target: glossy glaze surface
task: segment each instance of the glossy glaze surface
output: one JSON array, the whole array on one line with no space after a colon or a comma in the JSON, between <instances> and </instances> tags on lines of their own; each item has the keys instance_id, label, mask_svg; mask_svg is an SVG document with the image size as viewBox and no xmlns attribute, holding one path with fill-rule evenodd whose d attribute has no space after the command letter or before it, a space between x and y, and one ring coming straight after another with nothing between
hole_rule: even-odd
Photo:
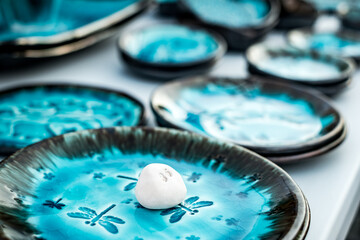
<instances>
[{"instance_id":1,"label":"glossy glaze surface","mask_svg":"<svg viewBox=\"0 0 360 240\"><path fill-rule=\"evenodd\" d=\"M0 197L1 201L0 218L7 227L1 234L9 234L13 240L13 233L27 229L16 236L34 236L44 239L122 239L222 239L247 239L276 237L293 237L299 234L307 214L306 203L300 190L284 172L269 162L241 148L228 144L208 140L197 135L171 130L147 130L124 128L88 131L62 136L34 145L23 152L27 157L23 158L20 151L0 165ZM142 168L152 162L165 163L177 170L183 177L188 189L188 194L184 202L174 208L162 210L147 210L137 203L134 194L137 178ZM1 218L8 215L8 205L13 205L16 210L8 220ZM12 170L17 161L22 161L22 167ZM12 171L11 175L3 174L8 171ZM6 231L15 227L15 232ZM245 162L249 163L244 167Z\"/></svg>"},{"instance_id":2,"label":"glossy glaze surface","mask_svg":"<svg viewBox=\"0 0 360 240\"><path fill-rule=\"evenodd\" d=\"M128 97L109 92L89 89L85 88L59 87L36 87L30 88L20 89L0 95L0 146L5 147L20 148L44 139L69 132L87 129L125 125L129 126L138 125L141 120L142 114L142 108L139 104Z\"/></svg>"},{"instance_id":3,"label":"glossy glaze surface","mask_svg":"<svg viewBox=\"0 0 360 240\"><path fill-rule=\"evenodd\" d=\"M228 0L224 1L220 0L199 0L195 1L189 0L182 0L191 10L195 14L205 22L219 25L233 28L237 28L257 25L264 21L264 19L270 11L270 7L268 1L264 0L252 0L236 1Z\"/></svg>"},{"instance_id":4,"label":"glossy glaze surface","mask_svg":"<svg viewBox=\"0 0 360 240\"><path fill-rule=\"evenodd\" d=\"M284 150L314 141L327 133L323 130L336 122L337 117L333 112L323 113L317 112L314 107L314 102L310 102L308 98L304 97L285 89L281 91L279 87L270 86L263 87L261 83L214 78L207 81L203 78L188 79L182 86L181 81L170 83L159 88L155 92L152 99L152 106L159 118L174 126L237 143L245 146L257 148L265 148L275 154L281 153L270 149L275 148L280 148Z\"/></svg>"},{"instance_id":5,"label":"glossy glaze surface","mask_svg":"<svg viewBox=\"0 0 360 240\"><path fill-rule=\"evenodd\" d=\"M93 0L53 0L43 1L39 0L35 1L29 5L28 1L21 0L17 1L5 0L0 3L0 9L6 14L0 20L0 41L11 41L19 38L38 37L44 37L51 36L71 31L77 29L106 17L130 6L135 3L139 2L139 0L107 0L103 1Z\"/></svg>"},{"instance_id":6,"label":"glossy glaze surface","mask_svg":"<svg viewBox=\"0 0 360 240\"><path fill-rule=\"evenodd\" d=\"M121 46L125 52L133 58L142 62L158 64L181 64L206 60L214 56L220 47L219 44L215 38L204 30L198 30L182 25L175 25L166 24L162 25L156 25L132 32L125 36L121 40Z\"/></svg>"}]
</instances>

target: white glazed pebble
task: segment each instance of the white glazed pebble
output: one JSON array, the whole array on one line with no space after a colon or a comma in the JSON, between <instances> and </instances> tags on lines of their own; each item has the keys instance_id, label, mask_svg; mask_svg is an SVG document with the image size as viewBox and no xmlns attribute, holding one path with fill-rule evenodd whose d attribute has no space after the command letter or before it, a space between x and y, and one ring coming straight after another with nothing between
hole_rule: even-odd
<instances>
[{"instance_id":1,"label":"white glazed pebble","mask_svg":"<svg viewBox=\"0 0 360 240\"><path fill-rule=\"evenodd\" d=\"M146 166L142 171L139 178L135 188L135 195L139 203L144 207L150 209L165 209L173 207L179 204L185 199L187 191L186 187L182 178L180 174L175 170L171 167L165 164L154 163Z\"/></svg>"}]
</instances>

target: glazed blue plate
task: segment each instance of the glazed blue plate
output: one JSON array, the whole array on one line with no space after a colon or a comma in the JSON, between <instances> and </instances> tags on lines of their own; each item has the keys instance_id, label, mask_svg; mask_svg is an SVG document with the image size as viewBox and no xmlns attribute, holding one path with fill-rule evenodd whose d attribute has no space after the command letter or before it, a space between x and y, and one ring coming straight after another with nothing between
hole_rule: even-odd
<instances>
[{"instance_id":1,"label":"glazed blue plate","mask_svg":"<svg viewBox=\"0 0 360 240\"><path fill-rule=\"evenodd\" d=\"M359 60L360 56L360 34L355 31L344 29L340 31L336 32L315 32L309 28L302 29L298 29L290 31L287 36L289 43L293 46L300 49L309 49L321 52L328 54L337 55L345 57L350 57Z\"/></svg>"},{"instance_id":2,"label":"glazed blue plate","mask_svg":"<svg viewBox=\"0 0 360 240\"><path fill-rule=\"evenodd\" d=\"M144 109L141 103L129 96L123 93L102 89L79 86L57 85L39 85L35 86L19 87L0 92L0 152L7 153L44 139L69 132L87 129L117 126L134 126L144 124Z\"/></svg>"},{"instance_id":3,"label":"glazed blue plate","mask_svg":"<svg viewBox=\"0 0 360 240\"><path fill-rule=\"evenodd\" d=\"M320 94L307 91L303 88L261 79L256 77L251 77L247 79L234 79L203 77L196 77L172 82L160 86L153 94L151 104L160 126L169 126L189 130L201 134L225 140L250 148L259 153L266 156L284 156L295 155L317 149L337 139L344 128L344 121L338 112Z\"/></svg>"},{"instance_id":4,"label":"glazed blue plate","mask_svg":"<svg viewBox=\"0 0 360 240\"><path fill-rule=\"evenodd\" d=\"M246 52L246 58L251 72L270 77L291 82L296 82L311 85L322 85L340 83L349 79L355 71L355 64L352 60L326 54L319 53L314 51L297 49L286 46L270 46L265 43L258 43L250 47Z\"/></svg>"},{"instance_id":5,"label":"glazed blue plate","mask_svg":"<svg viewBox=\"0 0 360 240\"><path fill-rule=\"evenodd\" d=\"M94 35L102 33L106 38L115 33L114 28L119 26L120 24L143 11L149 4L150 0L107 0L103 1L85 0L58 0L56 5L49 9L48 3L52 3L57 0L47 1L35 1L31 10L25 3L30 1L19 2L21 1L1 1L0 8L4 14L0 21L0 53L5 53L28 50L30 49L34 50L53 48L73 42L81 41L82 48L93 44L105 38L103 37L91 37ZM27 23L19 31L17 27L20 20ZM74 46L70 45L72 51L78 50L81 46ZM85 38L91 38L91 42L84 44ZM66 50L57 51L57 55L61 55ZM54 16L47 16L51 11ZM44 51L45 56L49 55Z\"/></svg>"},{"instance_id":6,"label":"glazed blue plate","mask_svg":"<svg viewBox=\"0 0 360 240\"><path fill-rule=\"evenodd\" d=\"M226 45L222 37L214 33L211 33L203 29L185 25L173 24L157 24L130 31L122 35L118 43L119 51L125 63L134 70L141 73L149 75L169 77L177 77L189 74L189 72L199 71L203 72L209 70L212 65L223 56L226 50Z\"/></svg>"},{"instance_id":7,"label":"glazed blue plate","mask_svg":"<svg viewBox=\"0 0 360 240\"><path fill-rule=\"evenodd\" d=\"M278 0L244 0L240 1L226 0L199 0L195 1L189 0L179 0L179 7L182 12L185 13L181 19L185 21L195 22L220 33L226 40L230 49L242 50L246 49L251 44L259 39L272 29L278 22L280 11L280 4Z\"/></svg>"},{"instance_id":8,"label":"glazed blue plate","mask_svg":"<svg viewBox=\"0 0 360 240\"><path fill-rule=\"evenodd\" d=\"M303 239L309 226L309 213L307 203L300 189L287 173L264 158L240 147L186 132L164 129L147 129L123 127L93 130L71 133L49 139L21 150L0 163L0 217L2 224L0 228L0 237L10 239L132 239L182 239L186 240L239 239ZM139 175L143 167L152 162L169 164L182 175L188 190L186 199L175 208L160 210L149 210L144 208L136 201L134 190Z\"/></svg>"}]
</instances>

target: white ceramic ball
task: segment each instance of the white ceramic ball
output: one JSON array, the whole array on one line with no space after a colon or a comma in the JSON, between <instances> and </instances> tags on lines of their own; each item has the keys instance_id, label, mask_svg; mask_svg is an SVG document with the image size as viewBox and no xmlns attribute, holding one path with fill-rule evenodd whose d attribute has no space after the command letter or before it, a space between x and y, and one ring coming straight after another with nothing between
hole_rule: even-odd
<instances>
[{"instance_id":1,"label":"white ceramic ball","mask_svg":"<svg viewBox=\"0 0 360 240\"><path fill-rule=\"evenodd\" d=\"M165 164L155 163L147 165L142 171L135 188L135 195L139 203L144 207L150 209L165 209L173 207L177 205L183 201L186 197L187 191L185 184L180 174L175 170L171 167Z\"/></svg>"}]
</instances>

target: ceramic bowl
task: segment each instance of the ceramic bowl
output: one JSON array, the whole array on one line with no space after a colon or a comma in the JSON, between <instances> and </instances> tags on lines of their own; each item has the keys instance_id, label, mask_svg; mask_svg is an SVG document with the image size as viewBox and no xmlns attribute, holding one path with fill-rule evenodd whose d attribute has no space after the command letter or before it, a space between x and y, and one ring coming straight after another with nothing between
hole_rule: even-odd
<instances>
[{"instance_id":1,"label":"ceramic bowl","mask_svg":"<svg viewBox=\"0 0 360 240\"><path fill-rule=\"evenodd\" d=\"M51 17L56 22L49 28L39 30L39 29L29 26L26 31L16 31L9 27L3 29L0 33L0 56L5 55L9 55L14 58L27 57L24 53L19 56L16 53L27 51L42 51L37 57L43 57L62 55L94 44L114 34L114 28L118 27L128 20L145 10L150 4L151 0L111 0L101 1L79 0L64 0L59 2L57 16ZM47 52L65 45L70 45L71 49L65 49L51 54ZM5 0L0 7L5 8ZM87 44L83 44L88 37L92 40L87 40ZM13 1L6 1L10 4Z\"/></svg>"},{"instance_id":2,"label":"ceramic bowl","mask_svg":"<svg viewBox=\"0 0 360 240\"><path fill-rule=\"evenodd\" d=\"M187 13L182 20L185 21L195 22L209 28L213 29L221 34L227 41L229 48L239 50L243 50L262 37L276 25L280 14L280 4L278 0L258 0L234 1L228 0L224 1L218 0L200 0L196 1L188 0L179 0L179 7L183 12Z\"/></svg>"},{"instance_id":3,"label":"ceramic bowl","mask_svg":"<svg viewBox=\"0 0 360 240\"><path fill-rule=\"evenodd\" d=\"M318 16L318 12L316 8L310 3L304 0L294 0L290 1L286 0L280 0L281 6L281 10L280 19L278 24L275 28L284 29L290 29L309 26L313 25Z\"/></svg>"},{"instance_id":4,"label":"ceramic bowl","mask_svg":"<svg viewBox=\"0 0 360 240\"><path fill-rule=\"evenodd\" d=\"M115 91L92 87L69 85L53 85L43 85L21 86L5 90L0 92L0 120L1 124L0 135L0 153L8 153L44 139L69 132L87 129L116 126L133 126L145 124L144 107L140 102L125 93Z\"/></svg>"},{"instance_id":5,"label":"ceramic bowl","mask_svg":"<svg viewBox=\"0 0 360 240\"><path fill-rule=\"evenodd\" d=\"M173 78L188 75L193 73L206 72L226 53L226 43L219 35L197 27L177 24L156 24L127 32L122 35L118 42L118 48L121 56L125 63L135 72L150 76L165 78Z\"/></svg>"},{"instance_id":6,"label":"ceramic bowl","mask_svg":"<svg viewBox=\"0 0 360 240\"><path fill-rule=\"evenodd\" d=\"M356 60L360 60L360 35L358 32L346 29L342 29L337 32L316 32L309 28L304 28L300 29L296 29L288 32L287 37L289 44L294 47L305 50L309 50L309 49L327 54L336 55L344 57L350 57Z\"/></svg>"},{"instance_id":7,"label":"ceramic bowl","mask_svg":"<svg viewBox=\"0 0 360 240\"><path fill-rule=\"evenodd\" d=\"M1 239L74 239L85 238L90 240L97 239L222 239L303 239L309 226L309 212L307 203L300 189L287 173L271 162L241 147L211 139L195 134L175 130L122 127L92 130L66 134L46 140L21 150L0 163L0 217L2 224L0 235ZM154 162L168 164L178 171L184 180L188 190L186 199L174 208L161 210L147 210L136 201L134 190L139 174L144 166Z\"/></svg>"},{"instance_id":8,"label":"ceramic bowl","mask_svg":"<svg viewBox=\"0 0 360 240\"><path fill-rule=\"evenodd\" d=\"M285 46L269 46L264 43L258 43L250 47L246 52L246 58L250 72L290 82L296 82L311 85L321 86L319 85L339 83L348 80L355 71L355 64L352 60L312 51L297 49Z\"/></svg>"},{"instance_id":9,"label":"ceramic bowl","mask_svg":"<svg viewBox=\"0 0 360 240\"><path fill-rule=\"evenodd\" d=\"M165 84L156 89L152 96L151 105L160 126L169 126L184 129L205 135L229 141L249 148L265 156L292 155L306 152L320 147L332 141L344 129L344 121L340 114L331 106L324 96L317 91L287 84L266 80L253 76L247 79L231 79L216 77L197 77L175 81Z\"/></svg>"}]
</instances>

